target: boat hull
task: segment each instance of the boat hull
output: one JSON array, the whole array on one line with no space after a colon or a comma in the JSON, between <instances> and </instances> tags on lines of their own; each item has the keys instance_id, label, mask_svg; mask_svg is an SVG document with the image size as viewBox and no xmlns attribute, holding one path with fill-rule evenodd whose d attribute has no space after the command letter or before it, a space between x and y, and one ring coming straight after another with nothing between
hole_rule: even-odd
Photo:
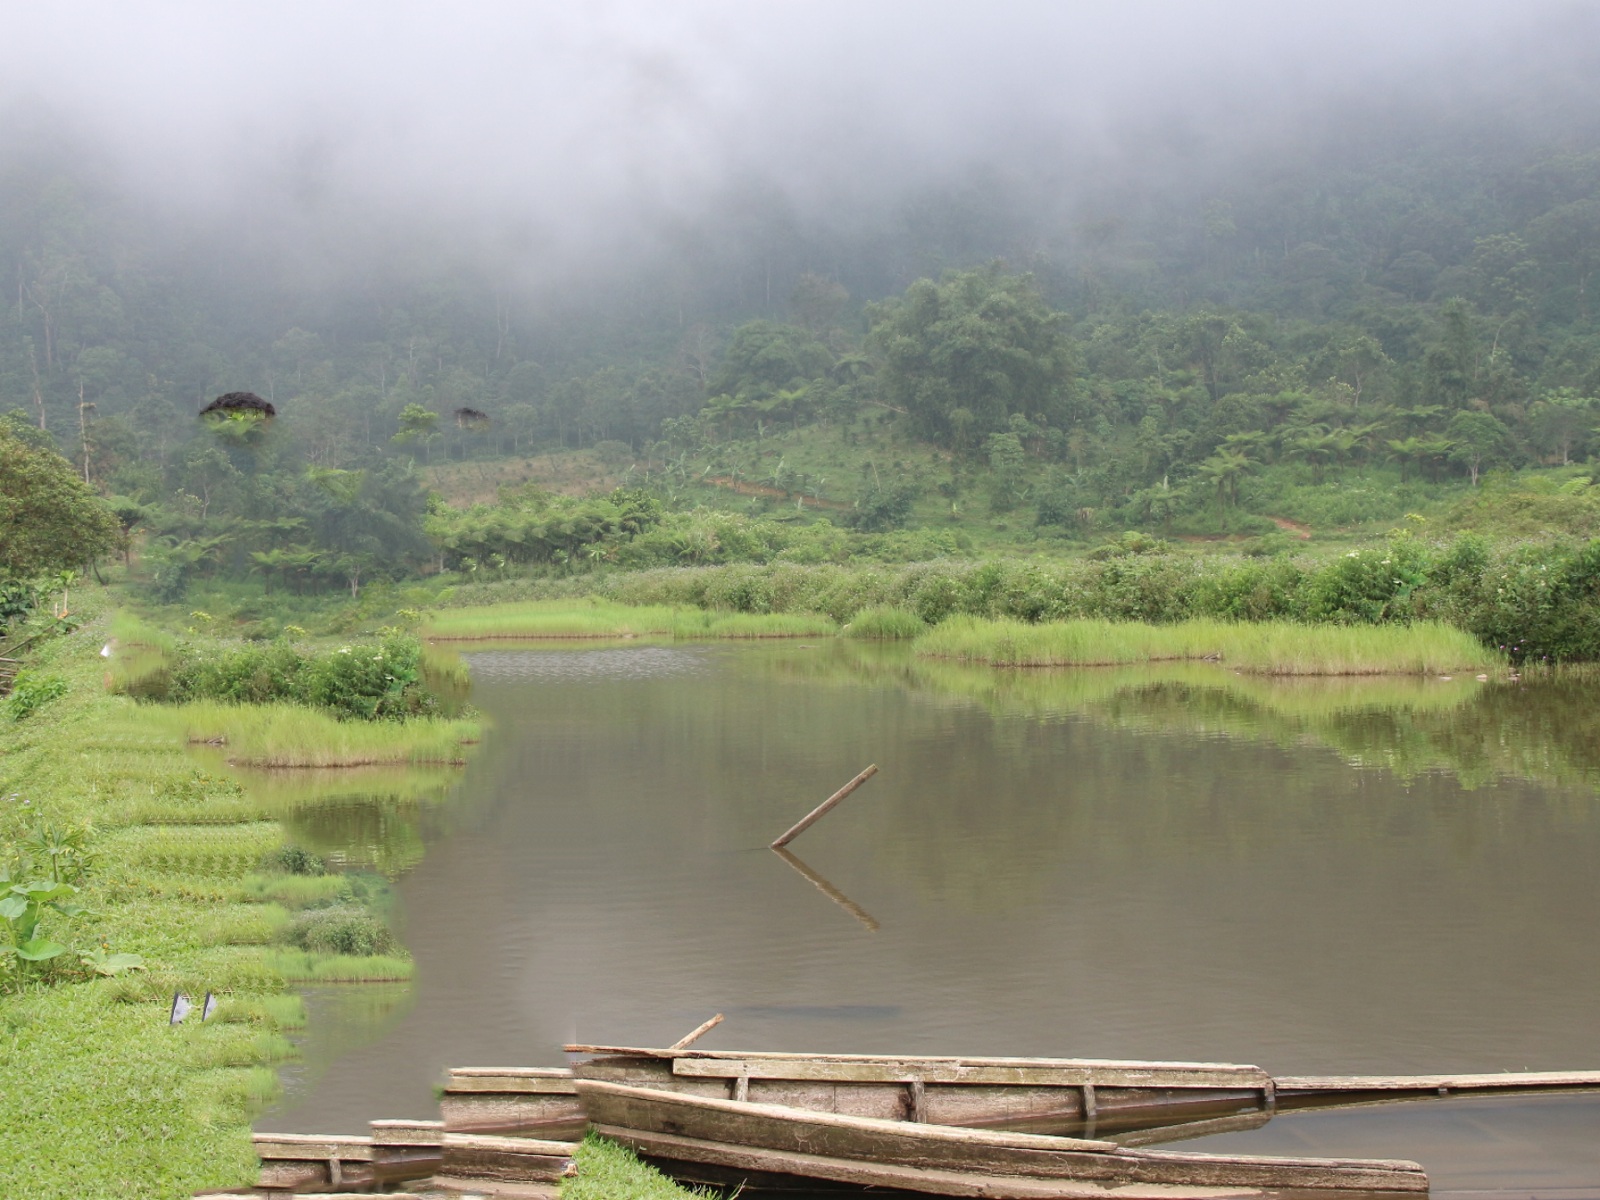
<instances>
[{"instance_id":1,"label":"boat hull","mask_svg":"<svg viewBox=\"0 0 1600 1200\"><path fill-rule=\"evenodd\" d=\"M1201 1155L1127 1149L1110 1142L947 1127L823 1113L752 1102L730 1101L580 1079L577 1092L596 1128L652 1158L948 1195L1007 1197L1074 1197L1107 1194L1109 1188L1125 1200L1162 1196L1244 1196L1301 1191L1323 1195L1426 1193L1428 1179L1416 1163L1371 1160L1302 1159Z\"/></svg>"},{"instance_id":2,"label":"boat hull","mask_svg":"<svg viewBox=\"0 0 1600 1200\"><path fill-rule=\"evenodd\" d=\"M575 1077L712 1098L740 1099L852 1116L975 1128L999 1128L1058 1133L1102 1133L1272 1111L1274 1096L1272 1078L1256 1067L1227 1064L1150 1063L1091 1060L1006 1059L666 1052L613 1052L575 1066Z\"/></svg>"}]
</instances>

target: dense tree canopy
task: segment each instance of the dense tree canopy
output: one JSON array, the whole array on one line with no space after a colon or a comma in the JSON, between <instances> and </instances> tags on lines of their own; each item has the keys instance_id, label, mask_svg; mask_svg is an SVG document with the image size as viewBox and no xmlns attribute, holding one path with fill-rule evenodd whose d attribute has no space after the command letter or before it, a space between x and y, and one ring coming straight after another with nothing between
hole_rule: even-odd
<instances>
[{"instance_id":1,"label":"dense tree canopy","mask_svg":"<svg viewBox=\"0 0 1600 1200\"><path fill-rule=\"evenodd\" d=\"M25 578L68 568L78 568L110 552L116 544L119 525L109 505L93 492L66 459L36 440L25 440L9 422L0 422L0 577Z\"/></svg>"},{"instance_id":2,"label":"dense tree canopy","mask_svg":"<svg viewBox=\"0 0 1600 1200\"><path fill-rule=\"evenodd\" d=\"M1065 314L1050 311L1033 279L1006 274L996 266L913 283L902 298L876 306L871 313L873 343L883 357L879 379L884 400L908 414L919 433L933 440L965 448L1006 427L1014 414L1045 423L1059 422L1067 415L1074 369Z\"/></svg>"}]
</instances>

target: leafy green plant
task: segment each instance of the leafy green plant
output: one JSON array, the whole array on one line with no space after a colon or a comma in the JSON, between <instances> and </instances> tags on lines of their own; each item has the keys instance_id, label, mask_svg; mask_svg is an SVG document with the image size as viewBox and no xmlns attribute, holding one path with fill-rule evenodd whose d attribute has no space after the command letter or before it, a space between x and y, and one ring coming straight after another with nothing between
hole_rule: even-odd
<instances>
[{"instance_id":1,"label":"leafy green plant","mask_svg":"<svg viewBox=\"0 0 1600 1200\"><path fill-rule=\"evenodd\" d=\"M47 869L53 883L80 884L97 863L99 857L87 848L90 831L87 827L66 827L42 822L34 831L22 840L21 848L41 870Z\"/></svg>"},{"instance_id":2,"label":"leafy green plant","mask_svg":"<svg viewBox=\"0 0 1600 1200\"><path fill-rule=\"evenodd\" d=\"M11 692L3 704L6 714L12 721L22 721L50 702L63 696L68 690L67 680L59 676L27 670L17 672Z\"/></svg>"},{"instance_id":3,"label":"leafy green plant","mask_svg":"<svg viewBox=\"0 0 1600 1200\"><path fill-rule=\"evenodd\" d=\"M84 909L68 900L78 892L72 885L42 880L35 880L21 883L10 883L4 893L0 893L0 921L4 922L10 945L0 947L0 954L27 963L38 963L53 959L69 952L68 946L51 940L40 933L39 926L47 909L68 917L78 915Z\"/></svg>"},{"instance_id":4,"label":"leafy green plant","mask_svg":"<svg viewBox=\"0 0 1600 1200\"><path fill-rule=\"evenodd\" d=\"M111 953L107 947L102 946L79 954L83 966L99 976L112 977L134 970L145 970L145 965L141 955L126 953Z\"/></svg>"}]
</instances>

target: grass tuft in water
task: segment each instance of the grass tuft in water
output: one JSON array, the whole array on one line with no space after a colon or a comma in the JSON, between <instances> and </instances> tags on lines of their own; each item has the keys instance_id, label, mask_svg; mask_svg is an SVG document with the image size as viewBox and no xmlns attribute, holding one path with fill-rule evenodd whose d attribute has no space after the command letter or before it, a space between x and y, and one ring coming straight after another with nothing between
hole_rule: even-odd
<instances>
[{"instance_id":1,"label":"grass tuft in water","mask_svg":"<svg viewBox=\"0 0 1600 1200\"><path fill-rule=\"evenodd\" d=\"M679 615L673 626L673 638L684 640L701 639L751 639L805 637L832 637L838 627L830 618L816 614L798 613L776 614L727 613L689 610Z\"/></svg>"},{"instance_id":2,"label":"grass tuft in water","mask_svg":"<svg viewBox=\"0 0 1600 1200\"><path fill-rule=\"evenodd\" d=\"M607 602L563 600L504 604L446 611L434 617L424 629L424 637L434 640L596 639L642 637L670 637L678 639L734 639L829 636L837 629L831 618L813 613L751 613L659 606L630 606Z\"/></svg>"},{"instance_id":3,"label":"grass tuft in water","mask_svg":"<svg viewBox=\"0 0 1600 1200\"><path fill-rule=\"evenodd\" d=\"M920 655L1004 667L1097 666L1184 660L1211 660L1244 672L1279 675L1433 674L1503 666L1502 658L1462 631L1431 621L1408 626L1357 626L1301 625L1281 622L1243 623L1197 620L1161 625L1087 619L1039 624L958 616L950 618L918 639L913 649Z\"/></svg>"},{"instance_id":4,"label":"grass tuft in water","mask_svg":"<svg viewBox=\"0 0 1600 1200\"><path fill-rule=\"evenodd\" d=\"M437 641L547 638L600 638L634 636L670 636L681 610L665 606L628 606L605 602L564 600L543 602L510 603L449 610L433 615L423 629L423 638Z\"/></svg>"},{"instance_id":5,"label":"grass tuft in water","mask_svg":"<svg viewBox=\"0 0 1600 1200\"><path fill-rule=\"evenodd\" d=\"M864 610L855 616L842 632L848 637L866 640L910 640L922 636L929 627L917 614L902 608L887 606L880 606Z\"/></svg>"}]
</instances>

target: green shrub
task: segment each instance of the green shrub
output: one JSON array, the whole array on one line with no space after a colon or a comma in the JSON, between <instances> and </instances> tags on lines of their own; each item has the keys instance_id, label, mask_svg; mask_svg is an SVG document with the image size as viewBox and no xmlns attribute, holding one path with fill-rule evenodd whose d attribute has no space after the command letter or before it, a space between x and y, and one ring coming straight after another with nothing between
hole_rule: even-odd
<instances>
[{"instance_id":1,"label":"green shrub","mask_svg":"<svg viewBox=\"0 0 1600 1200\"><path fill-rule=\"evenodd\" d=\"M1424 580L1427 564L1424 549L1410 536L1398 536L1383 548L1365 548L1352 551L1312 574L1305 583L1304 615L1308 621L1347 624L1375 624L1390 620L1405 620L1411 616L1410 594Z\"/></svg>"},{"instance_id":2,"label":"green shrub","mask_svg":"<svg viewBox=\"0 0 1600 1200\"><path fill-rule=\"evenodd\" d=\"M326 874L326 868L322 859L301 847L294 845L286 845L268 855L262 865L269 869L277 869L292 875L311 876L318 876Z\"/></svg>"},{"instance_id":3,"label":"green shrub","mask_svg":"<svg viewBox=\"0 0 1600 1200\"><path fill-rule=\"evenodd\" d=\"M12 689L3 706L6 714L13 721L23 721L44 706L66 694L68 687L67 681L60 676L21 669L14 679Z\"/></svg>"},{"instance_id":4,"label":"green shrub","mask_svg":"<svg viewBox=\"0 0 1600 1200\"><path fill-rule=\"evenodd\" d=\"M291 922L286 935L289 943L297 948L314 952L355 956L385 955L395 953L396 941L384 923L363 906L342 904L328 907L308 910L300 914Z\"/></svg>"},{"instance_id":5,"label":"green shrub","mask_svg":"<svg viewBox=\"0 0 1600 1200\"><path fill-rule=\"evenodd\" d=\"M158 673L127 682L125 688L147 698L171 702L214 700L244 704L294 703L320 708L346 719L397 719L435 710L437 702L422 680L421 643L411 636L392 636L379 643L355 643L324 653L303 650L288 643L226 647L215 644L182 643L168 653Z\"/></svg>"}]
</instances>

